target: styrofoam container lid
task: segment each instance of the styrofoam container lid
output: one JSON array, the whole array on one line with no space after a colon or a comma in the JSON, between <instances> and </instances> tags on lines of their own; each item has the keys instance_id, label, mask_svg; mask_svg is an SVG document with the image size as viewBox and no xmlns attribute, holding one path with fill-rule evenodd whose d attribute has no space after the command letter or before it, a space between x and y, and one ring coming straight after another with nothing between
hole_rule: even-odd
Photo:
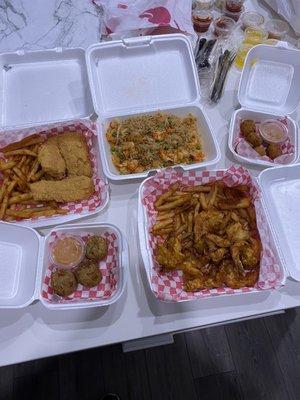
<instances>
[{"instance_id":1,"label":"styrofoam container lid","mask_svg":"<svg viewBox=\"0 0 300 400\"><path fill-rule=\"evenodd\" d=\"M300 229L299 225L300 217L300 210L299 206L300 200L300 164L280 167L267 169L260 173L259 180L267 213L270 220L270 224L273 228L274 234L283 264L289 275L295 280L300 281L300 265L299 261L300 257Z\"/></svg>"},{"instance_id":2,"label":"styrofoam container lid","mask_svg":"<svg viewBox=\"0 0 300 400\"><path fill-rule=\"evenodd\" d=\"M27 126L33 126L48 123L89 117L94 111L89 86L85 60L85 53L83 49L77 48L64 49L56 47L56 49L26 52L22 50L16 52L0 54L0 127L6 129Z\"/></svg>"},{"instance_id":3,"label":"styrofoam container lid","mask_svg":"<svg viewBox=\"0 0 300 400\"><path fill-rule=\"evenodd\" d=\"M246 108L258 111L261 111L278 115L285 115L294 112L300 101L300 93L299 89L300 81L300 51L286 47L277 47L265 45L258 45L251 49L247 56L241 78L238 93L238 98L241 105Z\"/></svg>"},{"instance_id":4,"label":"styrofoam container lid","mask_svg":"<svg viewBox=\"0 0 300 400\"><path fill-rule=\"evenodd\" d=\"M141 111L153 107L178 106L187 104L197 100L199 92L199 86L195 64L193 60L193 52L188 38L180 33L171 35L149 36L126 39L92 45L87 49L86 56L89 78L95 111L99 115L108 115L134 111Z\"/></svg>"}]
</instances>

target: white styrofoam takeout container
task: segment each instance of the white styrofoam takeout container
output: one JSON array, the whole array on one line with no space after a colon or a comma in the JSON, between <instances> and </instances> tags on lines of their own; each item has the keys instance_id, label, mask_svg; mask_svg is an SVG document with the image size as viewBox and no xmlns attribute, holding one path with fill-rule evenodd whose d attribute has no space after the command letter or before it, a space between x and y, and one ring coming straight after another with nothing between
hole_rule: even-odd
<instances>
[{"instance_id":1,"label":"white styrofoam takeout container","mask_svg":"<svg viewBox=\"0 0 300 400\"><path fill-rule=\"evenodd\" d=\"M22 308L27 306L36 300L40 300L47 308L60 310L86 308L102 306L107 306L117 301L122 294L125 286L127 273L129 266L129 256L128 245L124 236L118 228L112 224L106 223L71 225L53 228L56 232L78 234L81 232L101 235L103 232L111 232L116 235L118 244L118 257L119 279L117 290L109 299L99 299L91 301L81 299L59 303L50 302L44 299L41 294L44 275L49 261L48 247L47 245L51 232L45 237L38 234L33 228L2 222L0 224L0 257L1 261L0 276L0 308Z\"/></svg>"},{"instance_id":2,"label":"white styrofoam takeout container","mask_svg":"<svg viewBox=\"0 0 300 400\"><path fill-rule=\"evenodd\" d=\"M101 156L104 172L109 179L119 181L147 177L150 171L123 175L119 173L113 164L111 157L110 146L106 138L106 130L111 120L117 118L121 120L131 116L146 114L152 114L158 111L170 113L181 116L191 112L197 117L206 158L203 162L179 166L184 170L203 168L216 164L220 158L220 151L209 121L200 103L200 90L192 48L187 37L180 34L150 36L126 39L92 45L87 49L86 56L88 72L94 108L99 117L98 121Z\"/></svg>"},{"instance_id":3,"label":"white styrofoam takeout container","mask_svg":"<svg viewBox=\"0 0 300 400\"><path fill-rule=\"evenodd\" d=\"M300 216L300 164L288 166L282 166L262 171L258 178L258 182L261 188L264 205L269 222L273 230L274 236L281 260L287 275L295 280L300 281L300 248L299 244L300 240L300 230L299 226Z\"/></svg>"},{"instance_id":4,"label":"white styrofoam takeout container","mask_svg":"<svg viewBox=\"0 0 300 400\"><path fill-rule=\"evenodd\" d=\"M229 148L234 157L239 161L264 167L273 167L279 165L268 161L245 157L237 153L234 147L234 133L240 120L249 118L262 122L270 118L287 117L291 142L294 146L295 150L294 156L290 164L296 163L299 157L298 144L298 125L291 116L297 107L300 101L300 92L298 88L300 83L300 51L282 45L278 46L258 45L251 49L246 58L238 90L238 100L242 107L233 113L230 124L228 142Z\"/></svg>"},{"instance_id":5,"label":"white styrofoam takeout container","mask_svg":"<svg viewBox=\"0 0 300 400\"><path fill-rule=\"evenodd\" d=\"M300 252L297 247L297 240L299 243L300 231L297 226L300 215L299 207L300 197L300 164L293 166L279 167L265 170L259 176L258 183L262 190L262 204L270 231L270 240L272 248L280 269L282 278L279 284L284 285L287 278L291 278L300 282L300 270L298 261ZM152 289L152 273L154 266L149 243L149 226L146 208L142 203L142 198L144 197L145 183L153 177L149 177L141 183L139 188L138 209L138 229L141 253L149 285ZM254 294L262 291L257 289L253 291L245 293L241 293L219 294L218 297L242 295L245 294ZM194 301L197 299L188 299L179 301ZM265 289L264 291L273 290L277 289ZM203 299L210 298L205 296Z\"/></svg>"},{"instance_id":6,"label":"white styrofoam takeout container","mask_svg":"<svg viewBox=\"0 0 300 400\"><path fill-rule=\"evenodd\" d=\"M32 133L38 133L56 126L68 125L74 121L89 121L94 112L86 67L85 52L82 48L54 49L28 52L21 50L14 52L0 54L0 141L3 134L7 135L13 131L23 132L28 129ZM109 200L109 191L106 190L104 201L96 210L79 213L61 215L40 219L20 221L20 224L36 228L58 224L82 218L86 216L96 214L105 208ZM103 173L100 158L99 142L96 135L93 139L97 161L98 175L107 183L106 179Z\"/></svg>"}]
</instances>

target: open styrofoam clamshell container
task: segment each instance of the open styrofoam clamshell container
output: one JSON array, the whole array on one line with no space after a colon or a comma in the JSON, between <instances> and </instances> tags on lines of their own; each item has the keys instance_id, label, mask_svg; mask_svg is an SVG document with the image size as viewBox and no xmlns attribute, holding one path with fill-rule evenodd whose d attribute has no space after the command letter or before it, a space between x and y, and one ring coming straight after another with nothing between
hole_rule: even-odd
<instances>
[{"instance_id":1,"label":"open styrofoam clamshell container","mask_svg":"<svg viewBox=\"0 0 300 400\"><path fill-rule=\"evenodd\" d=\"M300 51L283 46L278 46L258 45L251 49L246 58L238 90L238 100L242 107L233 113L230 125L229 137L228 142L230 151L238 161L259 165L263 167L277 166L279 165L266 160L251 158L240 155L236 152L234 144L236 141L236 133L239 129L238 123L243 119L253 119L257 122L262 122L268 119L274 119L285 118L287 122L291 145L294 145L294 153L286 164L293 164L297 162L299 156L298 149L298 126L291 116L299 104L300 100L300 93L299 89L300 79Z\"/></svg>"},{"instance_id":2,"label":"open styrofoam clamshell container","mask_svg":"<svg viewBox=\"0 0 300 400\"><path fill-rule=\"evenodd\" d=\"M232 166L227 170L219 170L197 171L192 173L186 172L181 173L172 168L159 172L157 175L149 177L142 182L139 188L138 211L138 226L140 245L143 262L147 276L149 285L155 297L162 301L181 302L208 298L214 296L233 296L241 294L254 294L263 291L276 290L286 283L286 279L290 274L286 269L282 260L281 252L281 243L276 240L276 236L273 228L274 222L274 218L271 220L268 216L265 204L265 193L261 194L255 203L256 213L261 240L264 248L263 261L263 270L261 269L260 279L254 287L250 287L238 289L233 289L226 287L202 290L194 293L184 293L181 281L183 280L176 274L163 274L160 276L155 270L158 266L155 260L155 249L156 245L149 228L153 222L153 216L149 215L145 201L146 196L151 204L157 200L156 196L165 192L169 186L169 182L174 183L179 179L185 185L192 185L206 184L215 180L223 179L225 173L230 172L231 176L237 184L245 184L246 177L250 175L248 171L242 166ZM252 176L252 184L257 188L257 180ZM266 170L269 172L278 170L278 168Z\"/></svg>"},{"instance_id":3,"label":"open styrofoam clamshell container","mask_svg":"<svg viewBox=\"0 0 300 400\"><path fill-rule=\"evenodd\" d=\"M129 254L128 247L125 237L116 226L106 223L71 225L54 227L46 237L41 236L34 229L16 224L2 223L0 225L0 254L1 258L0 273L0 308L22 308L27 306L35 300L41 300L46 307L52 309L72 309L107 306L117 301L122 294L125 286L127 270L129 266ZM54 234L58 235L62 233L69 233L86 237L90 235L101 235L112 241L114 248L112 254L108 253L107 258L99 263L102 274L102 279L98 287L87 290L79 285L78 289L73 296L66 298L54 295L51 291L50 284L49 268L51 263L49 257L49 243ZM113 276L113 289L109 294L105 291L111 275ZM105 265L113 261L115 263L112 269L106 269ZM51 296L47 296L50 292Z\"/></svg>"},{"instance_id":4,"label":"open styrofoam clamshell container","mask_svg":"<svg viewBox=\"0 0 300 400\"><path fill-rule=\"evenodd\" d=\"M110 146L106 139L106 132L109 122L115 118L122 119L143 114L152 114L159 111L182 116L191 112L197 117L201 134L204 151L206 151L206 159L202 162L189 165L181 165L183 170L203 168L217 163L220 158L220 151L208 119L200 103L200 89L192 50L188 37L178 34L171 35L149 36L119 40L92 45L87 49L86 56L88 72L94 107L98 116L99 138L104 172L108 178L116 181L148 177L149 171L138 173L123 175L114 167L111 157Z\"/></svg>"},{"instance_id":5,"label":"open styrofoam clamshell container","mask_svg":"<svg viewBox=\"0 0 300 400\"><path fill-rule=\"evenodd\" d=\"M50 217L44 217L21 221L18 223L32 227L39 227L59 224L97 213L105 208L109 200L109 194L107 181L103 174L97 131L90 120L94 112L88 79L85 56L85 50L78 48L67 49L57 48L55 49L28 52L21 50L16 52L0 54L0 143L1 147L35 133L44 132L47 136L55 133L60 134L65 131L93 132L95 134L89 136L91 141L89 148L92 163L96 165L93 177L95 185L95 172L103 184L103 194L100 205L92 208L88 199L84 207L77 202L72 205L72 213Z\"/></svg>"},{"instance_id":6,"label":"open styrofoam clamshell container","mask_svg":"<svg viewBox=\"0 0 300 400\"><path fill-rule=\"evenodd\" d=\"M269 221L273 229L275 238L283 264L286 270L287 275L300 282L300 249L299 245L300 241L300 230L299 226L300 216L300 164L291 166L285 166L264 170L259 176L258 181L261 188L264 201L264 204Z\"/></svg>"}]
</instances>

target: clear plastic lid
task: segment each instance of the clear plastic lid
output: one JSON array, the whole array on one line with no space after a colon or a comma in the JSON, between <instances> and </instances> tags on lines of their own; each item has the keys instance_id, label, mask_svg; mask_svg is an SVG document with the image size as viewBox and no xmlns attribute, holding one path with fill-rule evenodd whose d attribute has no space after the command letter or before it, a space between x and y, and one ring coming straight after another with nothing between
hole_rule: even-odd
<instances>
[{"instance_id":1,"label":"clear plastic lid","mask_svg":"<svg viewBox=\"0 0 300 400\"><path fill-rule=\"evenodd\" d=\"M142 111L146 109L188 104L196 100L199 96L199 85L191 46L189 40L186 36L178 34L171 35L149 36L100 43L89 47L86 54L89 77L95 111L100 115L109 115L134 111Z\"/></svg>"},{"instance_id":2,"label":"clear plastic lid","mask_svg":"<svg viewBox=\"0 0 300 400\"><path fill-rule=\"evenodd\" d=\"M240 104L244 107L252 110L270 113L277 115L284 115L292 113L298 106L300 99L299 83L300 85L299 51L282 47L275 47L264 45L259 45L250 50L246 59L239 87L238 96Z\"/></svg>"}]
</instances>

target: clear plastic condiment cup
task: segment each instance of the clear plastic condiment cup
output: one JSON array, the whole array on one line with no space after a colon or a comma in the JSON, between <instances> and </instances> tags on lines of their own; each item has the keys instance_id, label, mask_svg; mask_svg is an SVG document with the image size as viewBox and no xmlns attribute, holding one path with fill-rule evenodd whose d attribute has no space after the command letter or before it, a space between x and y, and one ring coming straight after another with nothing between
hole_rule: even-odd
<instances>
[{"instance_id":1,"label":"clear plastic condiment cup","mask_svg":"<svg viewBox=\"0 0 300 400\"><path fill-rule=\"evenodd\" d=\"M221 16L214 21L213 26L213 31L215 35L215 36L220 37L227 38L231 33L235 27L236 23L233 19L226 16Z\"/></svg>"},{"instance_id":2,"label":"clear plastic condiment cup","mask_svg":"<svg viewBox=\"0 0 300 400\"><path fill-rule=\"evenodd\" d=\"M266 31L262 28L258 27L254 28L248 28L245 30L245 34L244 43L255 45L261 44L262 43L267 39L268 35Z\"/></svg>"},{"instance_id":3,"label":"clear plastic condiment cup","mask_svg":"<svg viewBox=\"0 0 300 400\"><path fill-rule=\"evenodd\" d=\"M49 249L49 256L51 263L61 268L67 269L71 269L80 263L83 259L85 255L85 243L83 239L79 236L71 234L61 234L50 244ZM70 253L75 250L74 255L70 254ZM69 244L67 241L69 238Z\"/></svg>"},{"instance_id":4,"label":"clear plastic condiment cup","mask_svg":"<svg viewBox=\"0 0 300 400\"><path fill-rule=\"evenodd\" d=\"M263 16L260 14L256 12L248 11L249 12L245 12L241 15L240 20L242 23L242 29L245 30L248 28L254 28L259 27L263 25L265 20Z\"/></svg>"},{"instance_id":5,"label":"clear plastic condiment cup","mask_svg":"<svg viewBox=\"0 0 300 400\"><path fill-rule=\"evenodd\" d=\"M268 143L274 143L278 144L282 143L287 139L288 135L288 130L286 126L286 125L279 121L277 120L271 119L263 122L259 125L259 132L263 139Z\"/></svg>"},{"instance_id":6,"label":"clear plastic condiment cup","mask_svg":"<svg viewBox=\"0 0 300 400\"><path fill-rule=\"evenodd\" d=\"M282 20L277 19L274 19L267 21L265 25L265 28L268 33L269 40L270 39L272 39L283 40L287 33L289 29L288 23Z\"/></svg>"},{"instance_id":7,"label":"clear plastic condiment cup","mask_svg":"<svg viewBox=\"0 0 300 400\"><path fill-rule=\"evenodd\" d=\"M192 16L194 29L196 32L200 32L202 33L207 32L213 20L213 14L208 10L199 10L197 9L193 11Z\"/></svg>"}]
</instances>

